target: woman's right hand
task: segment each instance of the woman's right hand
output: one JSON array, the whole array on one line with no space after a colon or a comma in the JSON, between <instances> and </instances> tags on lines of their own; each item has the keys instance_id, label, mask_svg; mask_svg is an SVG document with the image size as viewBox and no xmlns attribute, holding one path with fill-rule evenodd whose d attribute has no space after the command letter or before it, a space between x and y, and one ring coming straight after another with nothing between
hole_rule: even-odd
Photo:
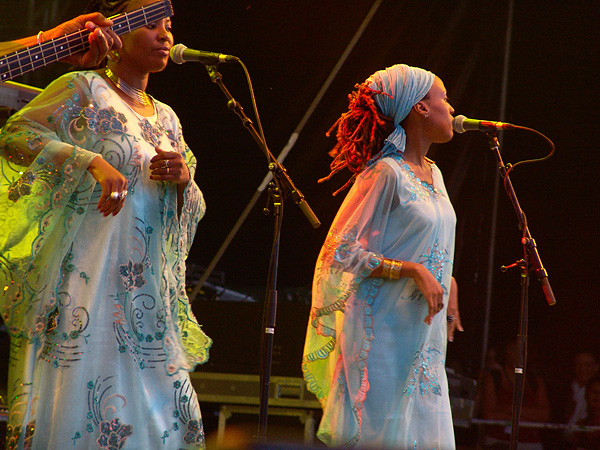
<instances>
[{"instance_id":1,"label":"woman's right hand","mask_svg":"<svg viewBox=\"0 0 600 450\"><path fill-rule=\"evenodd\" d=\"M127 179L117 170L102 158L99 154L92 161L87 169L96 180L102 186L102 194L97 205L98 210L105 216L111 215L117 215L124 205L127 194Z\"/></svg>"},{"instance_id":2,"label":"woman's right hand","mask_svg":"<svg viewBox=\"0 0 600 450\"><path fill-rule=\"evenodd\" d=\"M413 278L418 288L427 301L428 305L428 314L424 321L426 324L430 325L434 316L443 310L443 297L444 291L442 286L428 269L424 266L422 264L404 261L402 269L402 276L407 276Z\"/></svg>"}]
</instances>

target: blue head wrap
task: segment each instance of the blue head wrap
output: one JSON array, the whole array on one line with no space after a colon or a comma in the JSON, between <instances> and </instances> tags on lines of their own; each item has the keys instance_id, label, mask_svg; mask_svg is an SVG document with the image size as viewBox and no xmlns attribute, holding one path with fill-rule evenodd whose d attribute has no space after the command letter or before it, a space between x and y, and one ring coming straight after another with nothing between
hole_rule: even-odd
<instances>
[{"instance_id":1,"label":"blue head wrap","mask_svg":"<svg viewBox=\"0 0 600 450\"><path fill-rule=\"evenodd\" d=\"M366 83L371 89L384 92L390 95L375 95L375 101L383 114L392 119L395 125L394 131L386 139L382 151L372 158L370 163L377 159L392 155L398 152L404 152L406 143L406 132L400 124L408 115L412 107L426 96L433 84L435 78L434 74L426 70L402 64L398 64L375 73L368 78Z\"/></svg>"}]
</instances>

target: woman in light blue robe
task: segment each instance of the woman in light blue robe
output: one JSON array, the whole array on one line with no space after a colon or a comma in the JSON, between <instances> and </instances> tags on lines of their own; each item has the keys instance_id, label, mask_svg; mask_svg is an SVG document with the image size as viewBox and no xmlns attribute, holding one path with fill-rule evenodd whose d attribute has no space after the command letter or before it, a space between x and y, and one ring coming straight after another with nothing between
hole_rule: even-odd
<instances>
[{"instance_id":1,"label":"woman in light blue robe","mask_svg":"<svg viewBox=\"0 0 600 450\"><path fill-rule=\"evenodd\" d=\"M115 85L104 70L70 73L60 77L8 122L0 134L0 285L3 289L0 313L11 335L8 390L9 406L7 449L193 449L204 448L204 434L199 406L188 372L207 359L211 342L193 316L185 288L185 261L206 205L193 177L197 161L184 140L180 123L170 106L151 98L138 103ZM123 47L108 65L120 77L131 79L126 65L132 63L131 48L142 55L141 72L162 71L168 59L168 48L173 45L169 18L162 18L123 37ZM134 10L152 0L121 2Z\"/></svg>"},{"instance_id":2,"label":"woman in light blue robe","mask_svg":"<svg viewBox=\"0 0 600 450\"><path fill-rule=\"evenodd\" d=\"M307 332L302 367L308 387L321 401L324 410L317 436L330 446L424 450L453 450L455 446L445 367L446 341L456 328L461 329L456 296L450 297L456 219L439 168L425 156L431 143L449 141L452 136L453 109L448 102L443 82L428 71L403 65L397 65L374 74L352 94L349 111L336 123L338 144L332 153L336 158L332 164L333 174L345 166L356 173L354 183L336 216L318 259L314 276L312 306Z\"/></svg>"}]
</instances>

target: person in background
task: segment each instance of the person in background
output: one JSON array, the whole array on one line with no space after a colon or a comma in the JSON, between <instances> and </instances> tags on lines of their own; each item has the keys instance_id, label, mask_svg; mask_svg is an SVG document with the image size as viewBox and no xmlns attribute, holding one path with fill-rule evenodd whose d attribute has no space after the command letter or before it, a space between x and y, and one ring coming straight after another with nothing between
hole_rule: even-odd
<instances>
[{"instance_id":1,"label":"person in background","mask_svg":"<svg viewBox=\"0 0 600 450\"><path fill-rule=\"evenodd\" d=\"M594 378L600 371L600 364L597 358L593 352L588 350L582 350L575 355L573 361L574 376L572 381L565 411L565 419L568 424L576 424L581 420L587 417L586 396L586 386L592 378Z\"/></svg>"},{"instance_id":2,"label":"person in background","mask_svg":"<svg viewBox=\"0 0 600 450\"><path fill-rule=\"evenodd\" d=\"M455 281L452 277L456 218L439 168L426 156L432 144L448 142L453 136L452 122L454 110L450 104L442 80L429 71L398 63L372 75L351 94L349 108L335 124L337 143L330 154L334 157L331 176L343 168L351 169L353 185L335 217L317 261L313 283L312 306L307 330L302 367L308 389L316 395L324 409L317 436L328 445L344 447L454 450L455 445L445 366L447 340L453 340L455 329L462 330Z\"/></svg>"},{"instance_id":3,"label":"person in background","mask_svg":"<svg viewBox=\"0 0 600 450\"><path fill-rule=\"evenodd\" d=\"M101 13L90 13L78 16L51 29L46 31L40 31L37 36L32 36L8 42L0 42L0 55L4 55L21 49L72 33L84 28L90 30L89 39L90 48L84 52L79 52L60 60L78 67L95 67L104 59L109 51L120 49L122 44L118 35L110 28L113 24L112 20L106 19Z\"/></svg>"},{"instance_id":4,"label":"person in background","mask_svg":"<svg viewBox=\"0 0 600 450\"><path fill-rule=\"evenodd\" d=\"M596 375L587 382L585 393L585 398L587 405L586 417L578 421L576 425L583 426L587 426L600 427L600 376ZM600 431L576 431L571 438L573 450L600 450Z\"/></svg>"},{"instance_id":5,"label":"person in background","mask_svg":"<svg viewBox=\"0 0 600 450\"><path fill-rule=\"evenodd\" d=\"M496 420L510 422L512 418L515 366L517 347L517 340L511 340L505 346L502 352L498 354L501 370L486 372L483 377L481 397L481 417L485 420ZM520 422L548 422L551 414L549 401L545 384L542 378L536 373L532 364L527 367L524 383ZM485 430L484 449L503 450L508 450L510 446L511 431L509 427L501 425L487 425ZM518 450L543 450L541 431L534 428L520 427L518 436L519 440Z\"/></svg>"},{"instance_id":6,"label":"person in background","mask_svg":"<svg viewBox=\"0 0 600 450\"><path fill-rule=\"evenodd\" d=\"M0 312L11 336L8 389L9 409L6 440L9 449L160 449L171 450L204 448L204 433L198 400L188 372L207 359L211 341L203 332L191 310L185 287L185 261L206 203L194 179L196 160L184 139L179 119L170 107L145 93L149 75L165 69L173 42L171 18L161 18L122 36L122 45L100 69L74 72L61 76L10 119L0 133L0 275ZM109 16L138 9L155 0L104 0L92 2L88 9Z\"/></svg>"}]
</instances>

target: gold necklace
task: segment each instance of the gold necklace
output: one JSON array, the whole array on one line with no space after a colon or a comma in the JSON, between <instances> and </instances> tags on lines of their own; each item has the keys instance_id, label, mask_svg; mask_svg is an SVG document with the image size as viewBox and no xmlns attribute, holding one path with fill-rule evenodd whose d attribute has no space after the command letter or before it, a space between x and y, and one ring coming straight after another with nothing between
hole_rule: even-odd
<instances>
[{"instance_id":1,"label":"gold necklace","mask_svg":"<svg viewBox=\"0 0 600 450\"><path fill-rule=\"evenodd\" d=\"M145 106L151 105L151 101L145 91L136 88L130 85L115 75L107 65L105 71L106 76L115 84L117 88L123 92L126 95L135 101Z\"/></svg>"}]
</instances>

